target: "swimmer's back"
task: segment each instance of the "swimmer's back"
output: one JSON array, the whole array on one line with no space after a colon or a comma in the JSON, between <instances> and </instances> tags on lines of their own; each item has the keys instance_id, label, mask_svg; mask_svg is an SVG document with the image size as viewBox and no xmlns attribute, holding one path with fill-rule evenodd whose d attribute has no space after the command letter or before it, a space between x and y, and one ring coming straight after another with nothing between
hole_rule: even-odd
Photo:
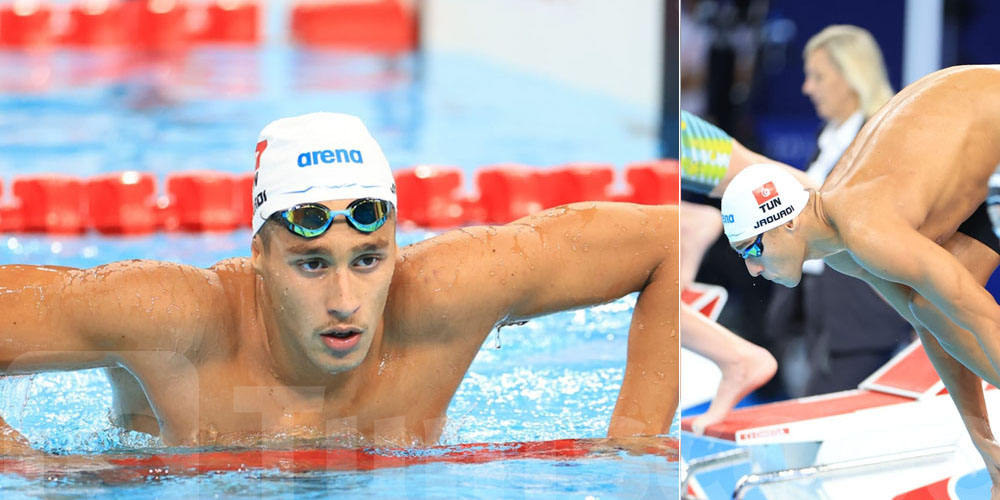
<instances>
[{"instance_id":1,"label":"swimmer's back","mask_svg":"<svg viewBox=\"0 0 1000 500\"><path fill-rule=\"evenodd\" d=\"M820 189L832 209L856 210L859 205L869 207L868 212L878 212L881 203L891 210L899 212L917 228L940 212L969 213L983 201L987 187L986 181L1000 161L1000 66L963 66L942 70L927 76L902 90L869 120ZM950 226L951 220L939 222Z\"/></svg>"}]
</instances>

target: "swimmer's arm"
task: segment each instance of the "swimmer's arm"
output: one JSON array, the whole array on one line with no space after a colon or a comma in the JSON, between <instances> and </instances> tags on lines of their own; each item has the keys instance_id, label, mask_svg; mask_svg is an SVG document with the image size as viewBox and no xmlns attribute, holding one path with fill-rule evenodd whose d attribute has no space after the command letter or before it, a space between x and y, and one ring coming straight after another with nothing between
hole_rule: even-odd
<instances>
[{"instance_id":1,"label":"swimmer's arm","mask_svg":"<svg viewBox=\"0 0 1000 500\"><path fill-rule=\"evenodd\" d=\"M574 204L565 214L558 210L517 221L506 230L513 236L526 227L557 247L535 246L528 258L536 260L534 272L529 268L526 293L509 304L511 316L522 317L605 302L635 291L640 291L630 325L625 374L608 430L608 437L667 434L678 403L678 287L678 210L676 206L658 207L624 204Z\"/></svg>"},{"instance_id":2,"label":"swimmer's arm","mask_svg":"<svg viewBox=\"0 0 1000 500\"><path fill-rule=\"evenodd\" d=\"M85 269L33 266L0 266L0 368L0 372L19 373L110 366L129 359L137 351L181 352L194 346L198 335L221 326L223 305L217 279L212 272L175 264L147 261L128 261Z\"/></svg>"},{"instance_id":3,"label":"swimmer's arm","mask_svg":"<svg viewBox=\"0 0 1000 500\"><path fill-rule=\"evenodd\" d=\"M667 431L677 406L678 228L677 206L648 206L620 203L591 202L574 204L545 211L504 226L462 228L410 247L403 255L404 266L397 269L397 275L404 276L395 305L411 327L441 336L454 332L443 340L457 346L471 360L493 327L550 313L608 302L636 291L641 291L631 323L626 373L611 432L654 434ZM415 299L419 290L425 299Z\"/></svg>"},{"instance_id":4,"label":"swimmer's arm","mask_svg":"<svg viewBox=\"0 0 1000 500\"><path fill-rule=\"evenodd\" d=\"M868 271L880 278L909 287L930 301L959 326L974 333L993 360L1000 351L1000 310L993 298L952 254L911 228L903 221L876 225L868 224L866 228L853 230L845 239L852 256Z\"/></svg>"},{"instance_id":5,"label":"swimmer's arm","mask_svg":"<svg viewBox=\"0 0 1000 500\"><path fill-rule=\"evenodd\" d=\"M991 462L989 451L997 446L989 423L980 378L950 354L943 349L934 335L919 325L909 309L910 287L875 276L861 267L861 274L867 275L864 279L879 291L904 318L908 320L919 333L925 351L946 387L966 427L973 442L989 465ZM851 258L854 267L859 267Z\"/></svg>"}]
</instances>

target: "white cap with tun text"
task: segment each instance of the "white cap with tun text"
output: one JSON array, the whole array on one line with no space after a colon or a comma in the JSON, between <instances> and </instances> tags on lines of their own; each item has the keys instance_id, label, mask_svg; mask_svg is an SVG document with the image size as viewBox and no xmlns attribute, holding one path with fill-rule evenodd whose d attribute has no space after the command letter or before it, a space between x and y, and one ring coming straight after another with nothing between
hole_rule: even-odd
<instances>
[{"instance_id":1,"label":"white cap with tun text","mask_svg":"<svg viewBox=\"0 0 1000 500\"><path fill-rule=\"evenodd\" d=\"M747 167L733 178L723 194L721 208L724 230L726 235L731 243L743 241L794 219L808 205L809 193L799 181L782 166L771 164L755 164Z\"/></svg>"},{"instance_id":2,"label":"white cap with tun text","mask_svg":"<svg viewBox=\"0 0 1000 500\"><path fill-rule=\"evenodd\" d=\"M257 143L253 195L254 212L252 226L255 235L272 214L299 204L341 199L376 198L388 201L396 206L396 187L389 164L379 145L359 118L351 115L325 112L280 119L267 125L261 132Z\"/></svg>"}]
</instances>

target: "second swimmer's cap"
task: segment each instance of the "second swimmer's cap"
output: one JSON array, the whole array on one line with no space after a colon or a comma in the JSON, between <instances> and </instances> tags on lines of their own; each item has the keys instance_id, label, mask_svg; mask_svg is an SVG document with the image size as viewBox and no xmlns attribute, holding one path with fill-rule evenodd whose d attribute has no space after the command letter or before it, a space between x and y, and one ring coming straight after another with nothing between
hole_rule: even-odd
<instances>
[{"instance_id":1,"label":"second swimmer's cap","mask_svg":"<svg viewBox=\"0 0 1000 500\"><path fill-rule=\"evenodd\" d=\"M724 230L730 242L737 242L745 240L792 220L804 209L809 199L809 194L801 183L781 166L770 164L755 164L745 168L731 180L722 197L721 208Z\"/></svg>"},{"instance_id":2,"label":"second swimmer's cap","mask_svg":"<svg viewBox=\"0 0 1000 500\"><path fill-rule=\"evenodd\" d=\"M359 118L351 115L334 113L313 113L304 115L276 120L262 129L257 144L253 196L254 212L252 226L255 235L272 214L299 204L343 199L376 198L388 201L396 205L396 188L389 164L380 147Z\"/></svg>"}]
</instances>

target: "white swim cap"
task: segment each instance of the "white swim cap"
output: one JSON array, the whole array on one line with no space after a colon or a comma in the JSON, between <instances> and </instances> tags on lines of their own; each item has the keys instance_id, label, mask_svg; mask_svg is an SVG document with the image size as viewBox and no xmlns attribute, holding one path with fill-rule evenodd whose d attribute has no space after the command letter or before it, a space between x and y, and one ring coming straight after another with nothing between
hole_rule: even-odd
<instances>
[{"instance_id":1,"label":"white swim cap","mask_svg":"<svg viewBox=\"0 0 1000 500\"><path fill-rule=\"evenodd\" d=\"M267 125L261 132L257 143L253 199L254 212L252 226L255 235L272 214L299 204L341 199L355 199L367 197L382 199L396 205L396 187L389 164L380 147L359 118L351 115L332 113L313 113L295 117L279 119Z\"/></svg>"},{"instance_id":2,"label":"white swim cap","mask_svg":"<svg viewBox=\"0 0 1000 500\"><path fill-rule=\"evenodd\" d=\"M733 178L723 194L721 208L724 230L730 242L734 243L745 240L792 220L806 207L809 199L809 193L799 181L783 167L772 164L755 164L747 167Z\"/></svg>"}]
</instances>

